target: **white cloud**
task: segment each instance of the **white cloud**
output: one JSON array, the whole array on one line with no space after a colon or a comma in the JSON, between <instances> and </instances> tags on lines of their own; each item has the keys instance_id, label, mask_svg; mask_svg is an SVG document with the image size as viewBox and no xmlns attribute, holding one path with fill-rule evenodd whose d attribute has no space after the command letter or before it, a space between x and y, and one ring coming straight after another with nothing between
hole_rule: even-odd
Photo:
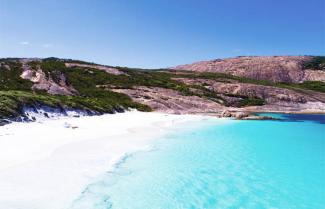
<instances>
[{"instance_id":1,"label":"white cloud","mask_svg":"<svg viewBox=\"0 0 325 209\"><path fill-rule=\"evenodd\" d=\"M238 53L243 51L240 49L233 49L232 52Z\"/></svg>"},{"instance_id":2,"label":"white cloud","mask_svg":"<svg viewBox=\"0 0 325 209\"><path fill-rule=\"evenodd\" d=\"M27 45L31 44L27 41L22 41L18 43L21 45Z\"/></svg>"},{"instance_id":3,"label":"white cloud","mask_svg":"<svg viewBox=\"0 0 325 209\"><path fill-rule=\"evenodd\" d=\"M42 47L47 48L49 48L53 46L54 45L50 43L49 43L42 44Z\"/></svg>"}]
</instances>

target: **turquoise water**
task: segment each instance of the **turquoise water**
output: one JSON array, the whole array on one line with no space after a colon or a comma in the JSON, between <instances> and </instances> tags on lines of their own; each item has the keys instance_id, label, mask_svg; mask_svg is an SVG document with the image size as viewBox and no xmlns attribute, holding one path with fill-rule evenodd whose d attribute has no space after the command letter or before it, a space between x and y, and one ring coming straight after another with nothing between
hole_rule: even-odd
<instances>
[{"instance_id":1,"label":"turquoise water","mask_svg":"<svg viewBox=\"0 0 325 209\"><path fill-rule=\"evenodd\" d=\"M217 120L210 120L190 125L187 129L171 134L157 142L154 151L137 153L126 159L114 173L107 173L100 177L93 184L89 185L74 203L72 208L103 209L111 208L116 209L176 209L257 208L299 208L318 209L325 208L325 116L294 116L282 115L283 121L230 121L221 123Z\"/></svg>"}]
</instances>

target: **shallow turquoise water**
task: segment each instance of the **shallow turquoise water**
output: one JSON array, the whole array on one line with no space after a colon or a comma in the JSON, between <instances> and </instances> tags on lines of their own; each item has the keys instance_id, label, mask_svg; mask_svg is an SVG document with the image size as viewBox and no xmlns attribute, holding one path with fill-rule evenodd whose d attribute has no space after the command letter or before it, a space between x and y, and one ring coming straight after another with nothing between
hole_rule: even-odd
<instances>
[{"instance_id":1,"label":"shallow turquoise water","mask_svg":"<svg viewBox=\"0 0 325 209\"><path fill-rule=\"evenodd\" d=\"M293 119L284 115L285 121L230 121L221 124L218 120L211 120L192 125L178 133L174 133L158 141L153 151L137 153L130 157L113 173L106 173L99 177L93 184L89 185L74 203L72 208L103 209L103 208L124 209L172 209L259 208L302 208L318 209L325 208L325 135L324 116L307 118L296 120L298 116Z\"/></svg>"}]
</instances>

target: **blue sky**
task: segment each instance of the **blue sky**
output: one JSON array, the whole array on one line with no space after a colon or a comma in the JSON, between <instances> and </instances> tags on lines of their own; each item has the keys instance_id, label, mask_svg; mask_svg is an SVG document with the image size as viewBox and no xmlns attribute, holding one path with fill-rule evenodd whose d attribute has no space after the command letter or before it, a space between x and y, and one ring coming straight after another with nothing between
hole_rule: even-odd
<instances>
[{"instance_id":1,"label":"blue sky","mask_svg":"<svg viewBox=\"0 0 325 209\"><path fill-rule=\"evenodd\" d=\"M0 0L0 57L47 57L52 56L85 60L104 64L134 67L153 68L172 66L196 61L244 55L325 55L325 5L324 0L197 0L40 0Z\"/></svg>"}]
</instances>

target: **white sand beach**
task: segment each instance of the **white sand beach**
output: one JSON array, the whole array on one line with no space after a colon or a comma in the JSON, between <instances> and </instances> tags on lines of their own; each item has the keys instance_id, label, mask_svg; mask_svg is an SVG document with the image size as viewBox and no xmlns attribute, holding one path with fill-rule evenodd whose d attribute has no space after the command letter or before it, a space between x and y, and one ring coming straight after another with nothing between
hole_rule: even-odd
<instances>
[{"instance_id":1,"label":"white sand beach","mask_svg":"<svg viewBox=\"0 0 325 209\"><path fill-rule=\"evenodd\" d=\"M206 116L173 115L154 113L128 112L119 114L74 118L63 118L52 120L44 120L40 122L22 123L14 123L0 127L0 209L62 209L69 208L72 202L94 178L104 172L114 169L121 159L130 153L150 149L153 140L180 126L185 123L203 120Z\"/></svg>"}]
</instances>

